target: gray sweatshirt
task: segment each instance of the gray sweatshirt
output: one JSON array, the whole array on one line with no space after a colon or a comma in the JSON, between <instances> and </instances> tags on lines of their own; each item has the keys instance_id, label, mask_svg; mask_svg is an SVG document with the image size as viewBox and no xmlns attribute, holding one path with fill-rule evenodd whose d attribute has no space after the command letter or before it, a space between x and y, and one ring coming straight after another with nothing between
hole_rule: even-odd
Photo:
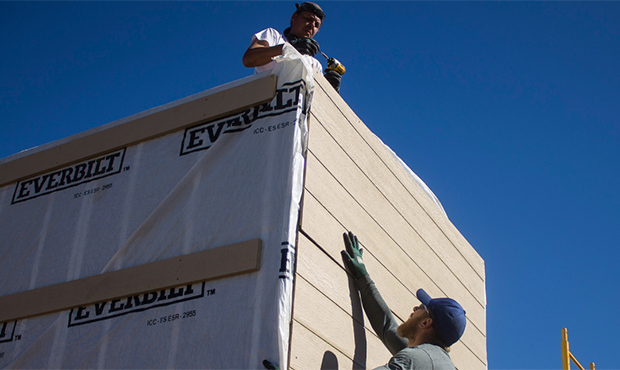
<instances>
[{"instance_id":1,"label":"gray sweatshirt","mask_svg":"<svg viewBox=\"0 0 620 370\"><path fill-rule=\"evenodd\" d=\"M448 353L442 348L433 344L427 343L414 347L408 347L408 340L398 336L396 330L399 324L380 294L373 281L366 275L354 281L360 292L362 303L367 316L375 332L393 356L386 365L376 368L375 370L415 369L434 370L456 370Z\"/></svg>"}]
</instances>

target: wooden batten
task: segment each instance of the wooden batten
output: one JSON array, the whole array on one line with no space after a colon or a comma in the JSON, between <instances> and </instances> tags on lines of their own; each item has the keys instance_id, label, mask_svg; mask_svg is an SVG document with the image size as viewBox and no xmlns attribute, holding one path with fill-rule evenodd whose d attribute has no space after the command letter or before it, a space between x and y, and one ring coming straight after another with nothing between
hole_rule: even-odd
<instances>
[{"instance_id":1,"label":"wooden batten","mask_svg":"<svg viewBox=\"0 0 620 370\"><path fill-rule=\"evenodd\" d=\"M257 271L260 264L260 252L262 244L260 238L244 242L238 243L159 261L40 288L6 296L0 297L0 322L4 322L66 310L71 308L177 286L227 277Z\"/></svg>"},{"instance_id":2,"label":"wooden batten","mask_svg":"<svg viewBox=\"0 0 620 370\"><path fill-rule=\"evenodd\" d=\"M104 152L131 145L186 128L197 123L210 121L272 100L276 92L277 75L266 74L237 81L227 89L218 88L159 107L49 144L34 148L0 160L0 186L8 184L32 176L96 156Z\"/></svg>"}]
</instances>

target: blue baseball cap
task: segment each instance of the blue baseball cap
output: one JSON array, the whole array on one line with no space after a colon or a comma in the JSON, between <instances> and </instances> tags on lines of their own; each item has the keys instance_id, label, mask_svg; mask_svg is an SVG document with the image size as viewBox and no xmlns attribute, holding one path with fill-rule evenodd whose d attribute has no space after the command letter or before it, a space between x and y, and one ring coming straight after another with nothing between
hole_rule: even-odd
<instances>
[{"instance_id":1,"label":"blue baseball cap","mask_svg":"<svg viewBox=\"0 0 620 370\"><path fill-rule=\"evenodd\" d=\"M416 293L417 298L431 311L438 329L442 338L447 346L451 346L459 340L463 334L466 326L466 312L459 303L452 299L448 298L438 298L432 299L423 289L419 289Z\"/></svg>"}]
</instances>

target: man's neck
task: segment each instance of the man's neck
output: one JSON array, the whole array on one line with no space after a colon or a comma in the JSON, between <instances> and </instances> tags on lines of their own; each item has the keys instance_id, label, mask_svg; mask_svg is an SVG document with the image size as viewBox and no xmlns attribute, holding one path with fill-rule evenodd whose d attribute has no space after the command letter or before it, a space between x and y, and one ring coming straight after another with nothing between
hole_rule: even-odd
<instances>
[{"instance_id":1,"label":"man's neck","mask_svg":"<svg viewBox=\"0 0 620 370\"><path fill-rule=\"evenodd\" d=\"M420 334L413 338L410 338L408 343L408 347L415 347L421 345L421 344L430 343L430 340L423 335L423 333L420 333Z\"/></svg>"}]
</instances>

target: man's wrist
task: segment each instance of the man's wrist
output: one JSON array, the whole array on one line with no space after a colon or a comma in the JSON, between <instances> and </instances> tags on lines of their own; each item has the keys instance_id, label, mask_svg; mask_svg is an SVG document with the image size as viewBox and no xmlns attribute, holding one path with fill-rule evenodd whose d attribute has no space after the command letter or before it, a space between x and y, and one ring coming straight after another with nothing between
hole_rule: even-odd
<instances>
[{"instance_id":1,"label":"man's wrist","mask_svg":"<svg viewBox=\"0 0 620 370\"><path fill-rule=\"evenodd\" d=\"M359 290L360 290L364 287L374 283L373 281L368 274L365 274L360 277L356 279L355 278L355 283Z\"/></svg>"}]
</instances>

